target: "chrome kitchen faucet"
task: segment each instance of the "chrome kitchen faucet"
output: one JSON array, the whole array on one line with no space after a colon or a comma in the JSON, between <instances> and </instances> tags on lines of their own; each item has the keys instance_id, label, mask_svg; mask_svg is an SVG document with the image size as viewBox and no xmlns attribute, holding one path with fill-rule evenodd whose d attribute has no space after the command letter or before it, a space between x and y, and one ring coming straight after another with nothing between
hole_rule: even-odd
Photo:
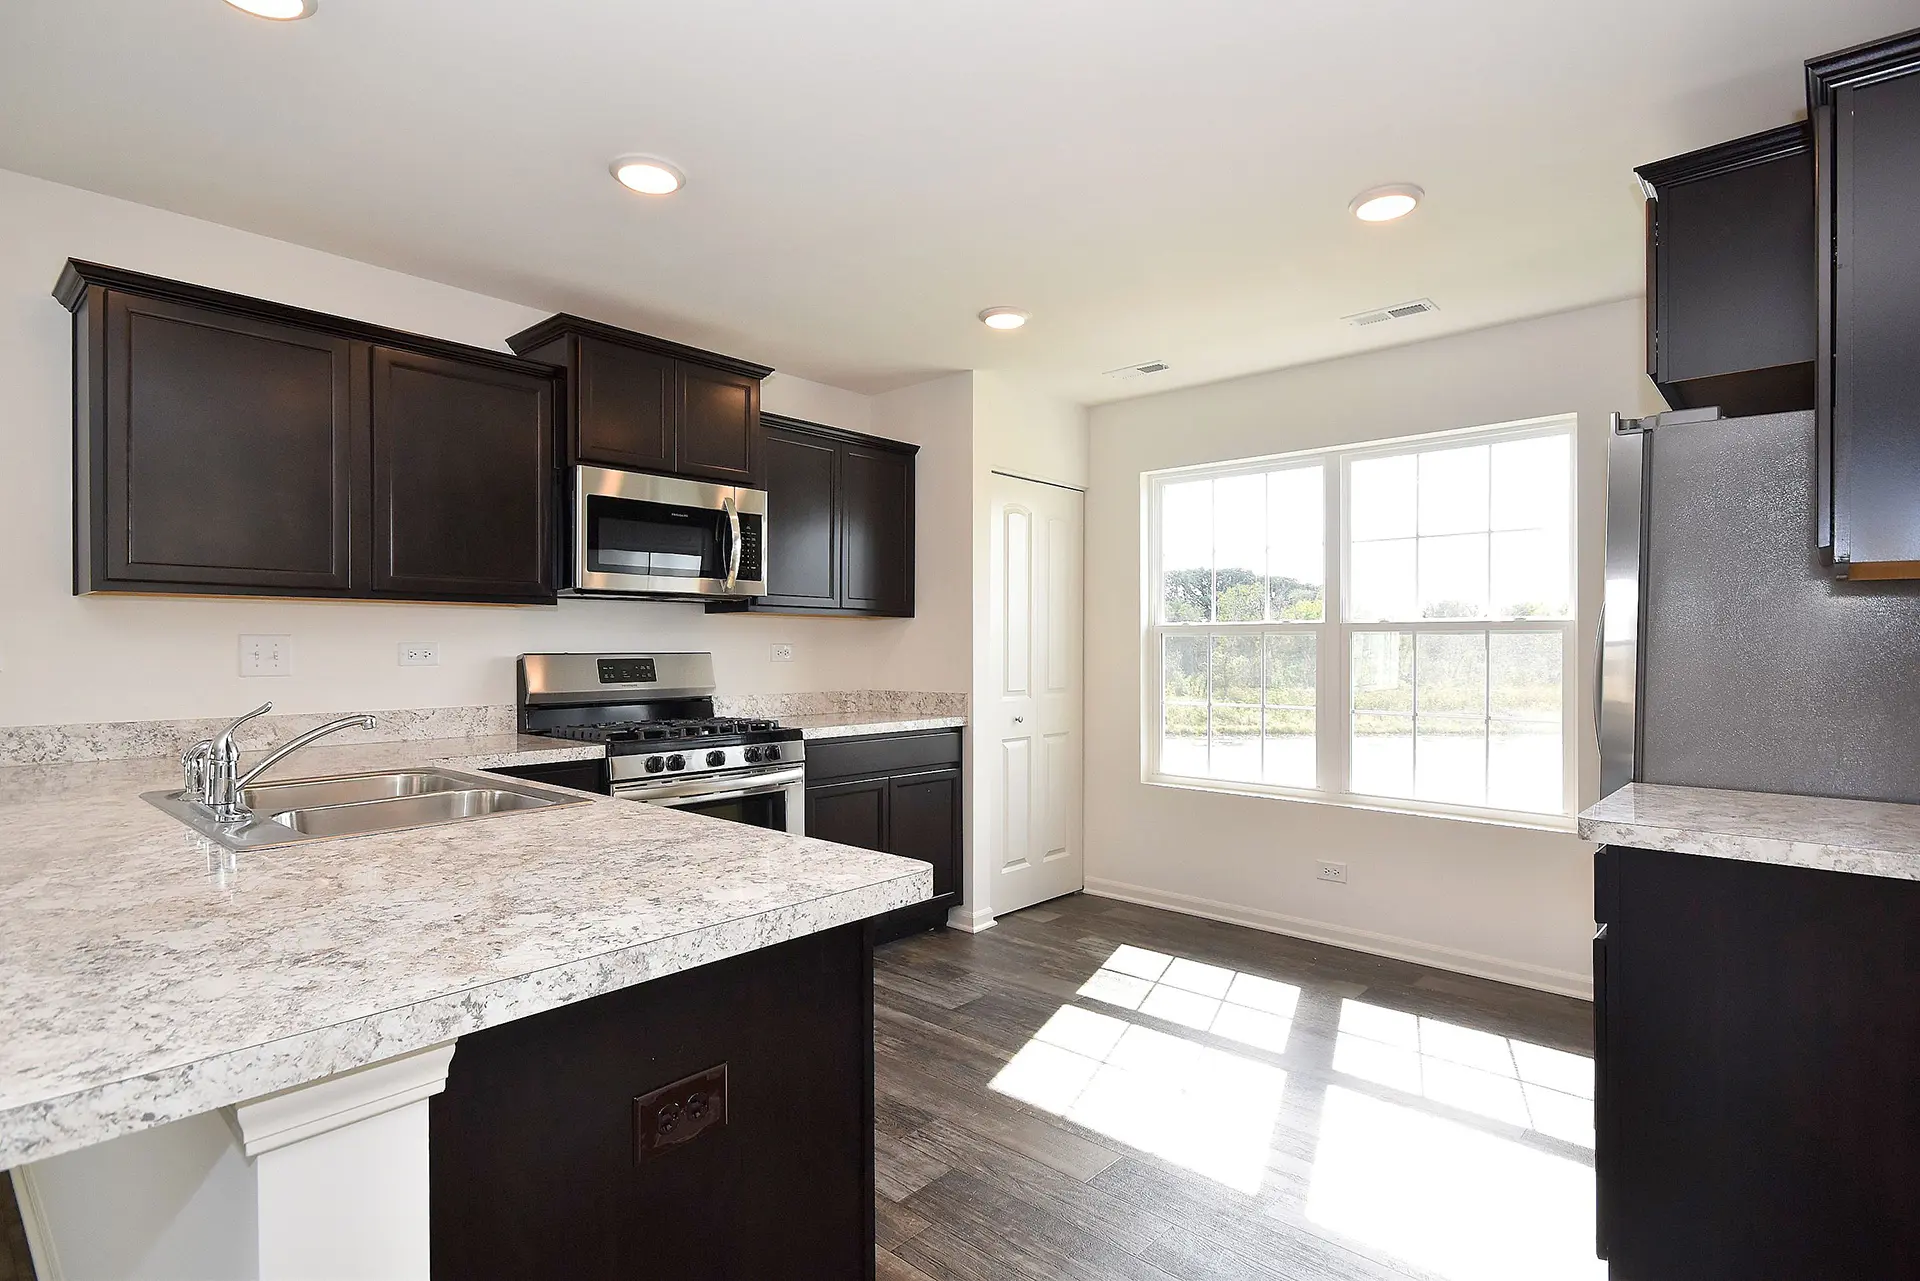
<instances>
[{"instance_id":1,"label":"chrome kitchen faucet","mask_svg":"<svg viewBox=\"0 0 1920 1281\"><path fill-rule=\"evenodd\" d=\"M206 808L218 824L236 824L250 819L252 811L240 800L245 788L264 772L299 749L324 736L352 727L374 729L376 718L365 714L340 717L291 738L242 776L238 768L239 751L232 736L241 725L273 709L269 701L230 722L215 738L198 741L183 754L183 799Z\"/></svg>"}]
</instances>

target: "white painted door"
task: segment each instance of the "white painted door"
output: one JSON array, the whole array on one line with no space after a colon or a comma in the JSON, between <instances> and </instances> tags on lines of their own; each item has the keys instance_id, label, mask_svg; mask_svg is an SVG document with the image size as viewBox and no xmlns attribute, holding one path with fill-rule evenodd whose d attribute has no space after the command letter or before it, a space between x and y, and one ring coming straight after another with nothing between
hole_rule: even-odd
<instances>
[{"instance_id":1,"label":"white painted door","mask_svg":"<svg viewBox=\"0 0 1920 1281\"><path fill-rule=\"evenodd\" d=\"M980 708L990 799L988 907L996 916L1083 888L1082 815L1082 636L1084 495L1075 490L995 474L991 483L990 602L991 655L987 705Z\"/></svg>"}]
</instances>

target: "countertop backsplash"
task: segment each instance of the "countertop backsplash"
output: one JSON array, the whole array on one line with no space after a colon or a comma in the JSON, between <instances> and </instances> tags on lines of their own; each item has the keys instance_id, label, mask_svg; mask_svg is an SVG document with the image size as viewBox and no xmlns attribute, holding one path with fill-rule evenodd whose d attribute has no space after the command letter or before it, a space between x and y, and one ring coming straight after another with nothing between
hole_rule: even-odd
<instances>
[{"instance_id":1,"label":"countertop backsplash","mask_svg":"<svg viewBox=\"0 0 1920 1281\"><path fill-rule=\"evenodd\" d=\"M0 726L0 765L57 764L172 756L191 743L218 733L231 717L199 719L87 723L64 725ZM867 714L893 719L966 715L968 700L966 693L882 690L716 696L717 714L782 718ZM513 704L372 711L378 722L373 730L346 729L330 740L335 744L471 738L514 733L516 720ZM270 714L247 724L237 735L244 749L261 750L331 719L367 709L352 708L335 712Z\"/></svg>"}]
</instances>

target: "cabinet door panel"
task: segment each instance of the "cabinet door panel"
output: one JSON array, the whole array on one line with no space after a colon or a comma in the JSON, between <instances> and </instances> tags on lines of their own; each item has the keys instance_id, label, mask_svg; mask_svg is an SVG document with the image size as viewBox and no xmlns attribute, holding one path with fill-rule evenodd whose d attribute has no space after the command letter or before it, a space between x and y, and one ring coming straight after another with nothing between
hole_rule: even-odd
<instances>
[{"instance_id":1,"label":"cabinet door panel","mask_svg":"<svg viewBox=\"0 0 1920 1281\"><path fill-rule=\"evenodd\" d=\"M1920 71L1840 92L1835 106L1838 142L1835 292L1836 323L1835 416L1839 428L1836 483L1836 529L1844 533L1838 552L1851 561L1853 577L1920 577L1920 407L1920 342L1920 240L1913 232L1913 210L1920 199Z\"/></svg>"},{"instance_id":2,"label":"cabinet door panel","mask_svg":"<svg viewBox=\"0 0 1920 1281\"><path fill-rule=\"evenodd\" d=\"M677 438L676 470L684 475L737 484L755 484L758 478L759 380L748 376L682 363L679 370L680 404Z\"/></svg>"},{"instance_id":3,"label":"cabinet door panel","mask_svg":"<svg viewBox=\"0 0 1920 1281\"><path fill-rule=\"evenodd\" d=\"M960 852L961 773L957 768L895 777L889 780L887 853L929 862L934 868L934 894L945 894L958 889Z\"/></svg>"},{"instance_id":4,"label":"cabinet door panel","mask_svg":"<svg viewBox=\"0 0 1920 1281\"><path fill-rule=\"evenodd\" d=\"M840 567L836 553L840 479L839 449L832 441L770 427L765 434L766 480L769 498L767 604L795 607L834 608L839 605Z\"/></svg>"},{"instance_id":5,"label":"cabinet door panel","mask_svg":"<svg viewBox=\"0 0 1920 1281\"><path fill-rule=\"evenodd\" d=\"M1813 175L1811 151L1803 152L1672 187L1657 202L1660 243L1658 257L1661 329L1659 383L1665 385L1782 366L1811 364L1815 351L1815 283Z\"/></svg>"},{"instance_id":6,"label":"cabinet door panel","mask_svg":"<svg viewBox=\"0 0 1920 1281\"><path fill-rule=\"evenodd\" d=\"M197 307L110 293L107 320L105 510L100 542L108 588L117 580L327 593L349 589L354 443L359 431L351 395L352 342Z\"/></svg>"},{"instance_id":7,"label":"cabinet door panel","mask_svg":"<svg viewBox=\"0 0 1920 1281\"><path fill-rule=\"evenodd\" d=\"M673 428L676 410L676 362L668 357L591 338L579 338L575 437L579 461L651 471L672 471L674 463Z\"/></svg>"},{"instance_id":8,"label":"cabinet door panel","mask_svg":"<svg viewBox=\"0 0 1920 1281\"><path fill-rule=\"evenodd\" d=\"M374 451L374 587L376 591L485 598L538 599L553 595L548 545L552 483L550 472L553 384L547 379L381 348L374 352L372 411Z\"/></svg>"},{"instance_id":9,"label":"cabinet door panel","mask_svg":"<svg viewBox=\"0 0 1920 1281\"><path fill-rule=\"evenodd\" d=\"M806 835L819 839L879 851L887 849L888 805L888 779L874 778L807 788Z\"/></svg>"},{"instance_id":10,"label":"cabinet door panel","mask_svg":"<svg viewBox=\"0 0 1920 1281\"><path fill-rule=\"evenodd\" d=\"M908 455L850 445L842 451L843 516L842 521L842 604L847 608L890 614L913 614L913 563L914 459Z\"/></svg>"}]
</instances>

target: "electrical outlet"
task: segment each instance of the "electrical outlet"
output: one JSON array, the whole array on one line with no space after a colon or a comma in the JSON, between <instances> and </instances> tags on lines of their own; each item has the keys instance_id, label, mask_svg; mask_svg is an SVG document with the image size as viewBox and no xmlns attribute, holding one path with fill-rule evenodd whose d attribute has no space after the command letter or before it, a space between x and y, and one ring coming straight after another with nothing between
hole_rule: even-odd
<instances>
[{"instance_id":1,"label":"electrical outlet","mask_svg":"<svg viewBox=\"0 0 1920 1281\"><path fill-rule=\"evenodd\" d=\"M278 677L292 675L292 648L291 637L286 635L240 635L239 640L239 675L243 677Z\"/></svg>"},{"instance_id":2,"label":"electrical outlet","mask_svg":"<svg viewBox=\"0 0 1920 1281\"><path fill-rule=\"evenodd\" d=\"M794 648L791 644L778 643L771 645L771 662L784 663L794 661Z\"/></svg>"},{"instance_id":3,"label":"electrical outlet","mask_svg":"<svg viewBox=\"0 0 1920 1281\"><path fill-rule=\"evenodd\" d=\"M440 663L437 642L413 641L415 642L400 642L398 662L399 666L436 666Z\"/></svg>"},{"instance_id":4,"label":"electrical outlet","mask_svg":"<svg viewBox=\"0 0 1920 1281\"><path fill-rule=\"evenodd\" d=\"M727 1125L727 1065L724 1063L635 1099L635 1162L657 1159L665 1150L686 1144L704 1132Z\"/></svg>"},{"instance_id":5,"label":"electrical outlet","mask_svg":"<svg viewBox=\"0 0 1920 1281\"><path fill-rule=\"evenodd\" d=\"M1321 861L1318 866L1317 879L1343 885L1347 883L1347 865L1342 862Z\"/></svg>"}]
</instances>

